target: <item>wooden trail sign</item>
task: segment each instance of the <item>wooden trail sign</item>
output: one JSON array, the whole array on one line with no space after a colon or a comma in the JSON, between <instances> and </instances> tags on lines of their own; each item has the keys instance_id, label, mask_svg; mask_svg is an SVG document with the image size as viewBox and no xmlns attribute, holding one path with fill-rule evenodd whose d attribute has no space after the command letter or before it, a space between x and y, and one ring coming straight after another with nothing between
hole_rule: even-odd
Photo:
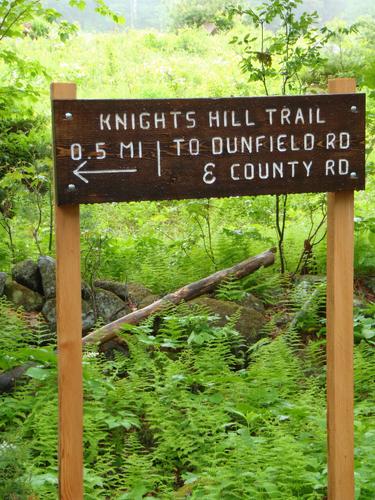
<instances>
[{"instance_id":1,"label":"wooden trail sign","mask_svg":"<svg viewBox=\"0 0 375 500\"><path fill-rule=\"evenodd\" d=\"M76 88L74 84L51 84L53 114L56 202L57 318L59 390L59 498L63 500L83 500L83 415L79 204L115 201L151 200L328 191L327 285L327 364L328 500L354 500L353 355L353 224L354 190L365 188L365 96L355 93L356 85L354 79L334 79L329 82L329 95L248 98L165 100L75 100Z\"/></svg>"},{"instance_id":2,"label":"wooden trail sign","mask_svg":"<svg viewBox=\"0 0 375 500\"><path fill-rule=\"evenodd\" d=\"M53 105L55 145L57 204L89 203L118 201L152 200L349 190L364 189L365 96L360 94L341 95L315 95L299 96L207 99L141 100L56 100Z\"/></svg>"}]
</instances>

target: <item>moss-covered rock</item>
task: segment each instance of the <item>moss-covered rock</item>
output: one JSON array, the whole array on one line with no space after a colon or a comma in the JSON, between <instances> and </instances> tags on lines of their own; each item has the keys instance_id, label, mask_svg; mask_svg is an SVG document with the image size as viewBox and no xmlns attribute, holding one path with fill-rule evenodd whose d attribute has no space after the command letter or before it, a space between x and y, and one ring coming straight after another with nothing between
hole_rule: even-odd
<instances>
[{"instance_id":1,"label":"moss-covered rock","mask_svg":"<svg viewBox=\"0 0 375 500\"><path fill-rule=\"evenodd\" d=\"M151 304L159 299L160 297L154 294L150 294L145 297L139 302L138 307L140 309L145 307Z\"/></svg>"},{"instance_id":2,"label":"moss-covered rock","mask_svg":"<svg viewBox=\"0 0 375 500\"><path fill-rule=\"evenodd\" d=\"M239 317L235 325L235 327L240 334L244 337L249 344L256 342L261 336L260 331L266 320L264 314L253 308L243 306L233 302L215 299L207 296L203 296L191 301L192 304L198 304L213 312L219 318L216 323L219 326L223 326L227 323L229 318L235 314L239 314Z\"/></svg>"},{"instance_id":3,"label":"moss-covered rock","mask_svg":"<svg viewBox=\"0 0 375 500\"><path fill-rule=\"evenodd\" d=\"M123 301L127 301L129 296L128 287L125 283L115 282L117 281L105 280L97 280L93 283L95 287L109 291L113 293L123 300Z\"/></svg>"},{"instance_id":4,"label":"moss-covered rock","mask_svg":"<svg viewBox=\"0 0 375 500\"><path fill-rule=\"evenodd\" d=\"M16 307L23 307L25 311L29 312L41 310L44 302L43 297L39 293L32 290L14 281L8 280L5 285L5 294L9 301L13 303Z\"/></svg>"},{"instance_id":5,"label":"moss-covered rock","mask_svg":"<svg viewBox=\"0 0 375 500\"><path fill-rule=\"evenodd\" d=\"M0 272L0 298L4 293L5 287L6 281L7 283L8 275L6 273L2 272Z\"/></svg>"},{"instance_id":6,"label":"moss-covered rock","mask_svg":"<svg viewBox=\"0 0 375 500\"><path fill-rule=\"evenodd\" d=\"M129 300L135 304L138 308L145 307L159 298L158 296L154 295L150 289L140 284L136 283L131 283L127 284L129 296Z\"/></svg>"},{"instance_id":7,"label":"moss-covered rock","mask_svg":"<svg viewBox=\"0 0 375 500\"><path fill-rule=\"evenodd\" d=\"M107 290L97 288L94 291L94 298L93 303L94 309L99 317L100 317L107 323L115 320L127 314L131 311L130 307L115 294Z\"/></svg>"},{"instance_id":8,"label":"moss-covered rock","mask_svg":"<svg viewBox=\"0 0 375 500\"><path fill-rule=\"evenodd\" d=\"M41 276L42 282L43 291L46 299L50 299L56 297L56 280L55 276L56 272L56 265L55 261L52 257L46 256L41 256L38 260L38 265Z\"/></svg>"},{"instance_id":9,"label":"moss-covered rock","mask_svg":"<svg viewBox=\"0 0 375 500\"><path fill-rule=\"evenodd\" d=\"M93 329L95 325L95 318L93 309L90 303L86 301L82 301L82 331L87 332ZM55 298L51 298L46 301L42 309L42 313L50 326L51 330L56 331L56 302Z\"/></svg>"},{"instance_id":10,"label":"moss-covered rock","mask_svg":"<svg viewBox=\"0 0 375 500\"><path fill-rule=\"evenodd\" d=\"M252 294L248 294L245 298L238 302L241 306L249 308L254 309L262 313L263 313L265 309L264 305L261 300Z\"/></svg>"}]
</instances>

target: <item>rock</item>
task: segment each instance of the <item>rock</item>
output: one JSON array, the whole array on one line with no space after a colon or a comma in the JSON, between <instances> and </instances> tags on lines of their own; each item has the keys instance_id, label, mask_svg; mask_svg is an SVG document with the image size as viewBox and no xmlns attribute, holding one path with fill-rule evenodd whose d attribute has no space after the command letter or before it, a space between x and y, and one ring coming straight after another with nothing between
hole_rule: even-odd
<instances>
[{"instance_id":1,"label":"rock","mask_svg":"<svg viewBox=\"0 0 375 500\"><path fill-rule=\"evenodd\" d=\"M56 270L56 265L55 261L52 257L46 256L41 256L38 260L38 265L41 277L44 295L47 300L56 297L56 280L55 276Z\"/></svg>"},{"instance_id":2,"label":"rock","mask_svg":"<svg viewBox=\"0 0 375 500\"><path fill-rule=\"evenodd\" d=\"M250 344L255 343L261 337L260 332L261 328L266 322L265 316L262 313L255 309L236 304L237 303L215 299L205 296L203 296L191 301L192 304L198 304L210 310L219 317L216 323L217 326L224 326L232 315L240 311L240 316L235 326L237 330L245 339Z\"/></svg>"},{"instance_id":3,"label":"rock","mask_svg":"<svg viewBox=\"0 0 375 500\"><path fill-rule=\"evenodd\" d=\"M249 293L245 298L238 302L241 305L249 308L254 309L260 312L264 312L265 308L263 303L262 303L260 299Z\"/></svg>"},{"instance_id":4,"label":"rock","mask_svg":"<svg viewBox=\"0 0 375 500\"><path fill-rule=\"evenodd\" d=\"M6 273L2 272L0 272L0 295L1 297L4 293L5 285L7 281L8 277L8 275Z\"/></svg>"},{"instance_id":5,"label":"rock","mask_svg":"<svg viewBox=\"0 0 375 500\"><path fill-rule=\"evenodd\" d=\"M129 350L126 345L125 343L121 343L115 340L110 340L100 344L99 348L99 352L105 354L106 358L111 360L115 359L115 355L116 353L120 353L126 356L130 355L129 354Z\"/></svg>"},{"instance_id":6,"label":"rock","mask_svg":"<svg viewBox=\"0 0 375 500\"><path fill-rule=\"evenodd\" d=\"M91 288L86 282L82 281L81 284L81 296L83 300L90 301L92 298L92 292Z\"/></svg>"},{"instance_id":7,"label":"rock","mask_svg":"<svg viewBox=\"0 0 375 500\"><path fill-rule=\"evenodd\" d=\"M102 318L106 323L113 321L131 312L131 310L128 305L117 296L113 293L107 290L96 288L94 292L94 308L96 311L98 316Z\"/></svg>"},{"instance_id":8,"label":"rock","mask_svg":"<svg viewBox=\"0 0 375 500\"><path fill-rule=\"evenodd\" d=\"M90 303L86 301L82 301L82 331L87 332L94 328L95 324L95 319L94 312ZM56 330L56 302L54 298L51 298L46 301L42 309L42 313L48 322L50 326L51 330Z\"/></svg>"},{"instance_id":9,"label":"rock","mask_svg":"<svg viewBox=\"0 0 375 500\"><path fill-rule=\"evenodd\" d=\"M140 309L149 305L156 301L160 298L159 296L152 294L150 294L145 297L139 302L138 307Z\"/></svg>"},{"instance_id":10,"label":"rock","mask_svg":"<svg viewBox=\"0 0 375 500\"><path fill-rule=\"evenodd\" d=\"M32 290L14 281L8 280L5 285L5 294L9 301L13 303L18 307L23 307L25 311L29 312L36 311L41 311L43 304L43 297L39 293Z\"/></svg>"},{"instance_id":11,"label":"rock","mask_svg":"<svg viewBox=\"0 0 375 500\"><path fill-rule=\"evenodd\" d=\"M140 284L134 283L130 283L126 286L128 287L128 292L130 301L135 303L138 308L142 301L148 297L153 295L152 291L146 287Z\"/></svg>"},{"instance_id":12,"label":"rock","mask_svg":"<svg viewBox=\"0 0 375 500\"><path fill-rule=\"evenodd\" d=\"M95 317L95 316L91 303L83 300L82 303L82 330L84 333L88 332L94 328L96 322Z\"/></svg>"},{"instance_id":13,"label":"rock","mask_svg":"<svg viewBox=\"0 0 375 500\"><path fill-rule=\"evenodd\" d=\"M118 282L107 280L97 280L94 282L94 286L111 292L120 297L123 301L127 301L129 296L128 287L126 284Z\"/></svg>"},{"instance_id":14,"label":"rock","mask_svg":"<svg viewBox=\"0 0 375 500\"><path fill-rule=\"evenodd\" d=\"M37 263L30 259L29 259L16 263L12 270L12 277L14 281L38 293L42 293L42 285L40 271Z\"/></svg>"},{"instance_id":15,"label":"rock","mask_svg":"<svg viewBox=\"0 0 375 500\"><path fill-rule=\"evenodd\" d=\"M49 256L41 256L38 261L38 265L41 277L42 285L43 292L46 299L48 300L56 297L56 264L55 259ZM81 293L82 299L87 301L91 300L92 295L90 286L82 280L81 287Z\"/></svg>"}]
</instances>

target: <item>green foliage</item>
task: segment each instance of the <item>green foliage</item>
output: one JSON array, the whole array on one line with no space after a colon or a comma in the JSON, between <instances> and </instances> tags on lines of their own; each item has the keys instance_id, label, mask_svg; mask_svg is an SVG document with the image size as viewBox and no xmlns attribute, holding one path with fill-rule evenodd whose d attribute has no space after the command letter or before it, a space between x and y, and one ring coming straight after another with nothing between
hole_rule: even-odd
<instances>
[{"instance_id":1,"label":"green foliage","mask_svg":"<svg viewBox=\"0 0 375 500\"><path fill-rule=\"evenodd\" d=\"M375 347L375 303L370 303L364 308L357 310L354 319L354 335L357 342L364 340Z\"/></svg>"},{"instance_id":2,"label":"green foliage","mask_svg":"<svg viewBox=\"0 0 375 500\"><path fill-rule=\"evenodd\" d=\"M0 441L0 495L3 500L11 500L15 498L26 498L27 495L31 493L31 490L28 478L25 474L25 464L27 460L27 455L24 448L20 443L7 440L6 434L5 433Z\"/></svg>"},{"instance_id":3,"label":"green foliage","mask_svg":"<svg viewBox=\"0 0 375 500\"><path fill-rule=\"evenodd\" d=\"M212 326L213 319L202 309L192 310L183 305L158 318L158 335L154 330L154 318L139 326L126 328L122 334L127 346L127 355L119 354L111 362L90 349L84 355L85 428L85 494L88 499L107 498L132 499L147 496L162 498L281 498L323 498L326 492L325 407L321 359L315 356L312 347L306 348L291 335L279 336L276 340L264 339L250 350L251 359L245 362L239 350L242 341L230 322L222 328ZM29 382L18 386L14 393L2 397L0 409L0 431L7 431L7 443L12 443L17 434L17 447L9 451L20 453L18 462L12 462L17 471L7 468L12 487L23 488L46 500L55 498L57 485L57 404L55 363L48 359L39 359L38 366L28 372ZM357 498L370 500L374 494L373 417L372 407L375 397L372 381L375 374L374 352L362 342L355 350ZM2 330L12 341L14 350L21 354L23 348L16 348L28 329L19 318L18 323L4 320ZM24 361L30 356L24 352Z\"/></svg>"},{"instance_id":4,"label":"green foliage","mask_svg":"<svg viewBox=\"0 0 375 500\"><path fill-rule=\"evenodd\" d=\"M207 0L203 2L199 0L170 0L170 13L169 11L170 22L173 28L194 27L202 26L204 23L209 22L214 23L218 21L220 27L225 28L231 27L231 23L225 22L224 17L221 15L227 7L229 7L233 2L229 0Z\"/></svg>"},{"instance_id":5,"label":"green foliage","mask_svg":"<svg viewBox=\"0 0 375 500\"><path fill-rule=\"evenodd\" d=\"M311 73L323 64L322 49L334 34L326 27L317 28L318 16L317 12L297 14L297 6L302 4L302 0L267 0L254 9L233 7L229 9L229 16L239 15L247 18L259 33L259 36L250 31L243 37L234 37L232 42L241 46L243 54L241 64L242 70L249 75L250 80L262 82L265 93L269 95L269 80L276 79L281 72L282 77L281 94L303 92L305 87L301 79L301 71L307 67ZM272 32L266 29L273 28Z\"/></svg>"},{"instance_id":6,"label":"green foliage","mask_svg":"<svg viewBox=\"0 0 375 500\"><path fill-rule=\"evenodd\" d=\"M356 237L355 242L355 267L358 274L364 274L362 275L370 274L375 270L375 256L373 250L375 242L375 217L370 216L365 218L357 217L355 220Z\"/></svg>"}]
</instances>

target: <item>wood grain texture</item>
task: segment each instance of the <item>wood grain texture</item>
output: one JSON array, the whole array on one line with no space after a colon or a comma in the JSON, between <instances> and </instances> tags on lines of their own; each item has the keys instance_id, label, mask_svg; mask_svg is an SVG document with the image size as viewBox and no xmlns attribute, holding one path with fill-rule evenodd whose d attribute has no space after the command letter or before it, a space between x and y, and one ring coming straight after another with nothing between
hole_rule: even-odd
<instances>
[{"instance_id":1,"label":"wood grain texture","mask_svg":"<svg viewBox=\"0 0 375 500\"><path fill-rule=\"evenodd\" d=\"M64 500L83 500L83 387L82 383L81 302L80 249L80 226L79 205L67 205L62 207L55 206L56 242L56 297L57 319L58 355L59 422L59 499ZM76 95L76 86L72 84L51 84L51 99L74 99Z\"/></svg>"},{"instance_id":2,"label":"wood grain texture","mask_svg":"<svg viewBox=\"0 0 375 500\"><path fill-rule=\"evenodd\" d=\"M328 193L327 276L327 414L328 436L328 500L354 500L354 408L353 351L353 256L354 234L354 191ZM328 92L355 92L356 84L354 79L337 79L329 81Z\"/></svg>"},{"instance_id":3,"label":"wood grain texture","mask_svg":"<svg viewBox=\"0 0 375 500\"><path fill-rule=\"evenodd\" d=\"M57 193L59 204L174 199L286 193L338 191L364 188L364 164L365 96L361 94L346 95L320 95L206 99L124 100L96 100L54 101L54 117ZM350 144L343 142L340 147L338 138L340 133L350 134ZM339 173L338 160L348 161L348 168ZM335 162L334 170L327 170L326 163L329 159ZM329 134L336 134L334 148L329 143ZM312 161L312 165L308 173L303 164Z\"/></svg>"},{"instance_id":4,"label":"wood grain texture","mask_svg":"<svg viewBox=\"0 0 375 500\"><path fill-rule=\"evenodd\" d=\"M169 294L149 305L143 308L133 312L89 334L82 339L83 344L90 343L105 342L115 337L117 332L126 324L137 324L151 315L167 307L172 304L178 304L183 301L187 301L207 293L211 292L224 280L230 277L239 279L252 273L261 267L267 267L273 264L275 259L275 249L271 249L264 252L239 263L229 268L221 270L205 278L185 286L174 292Z\"/></svg>"}]
</instances>

